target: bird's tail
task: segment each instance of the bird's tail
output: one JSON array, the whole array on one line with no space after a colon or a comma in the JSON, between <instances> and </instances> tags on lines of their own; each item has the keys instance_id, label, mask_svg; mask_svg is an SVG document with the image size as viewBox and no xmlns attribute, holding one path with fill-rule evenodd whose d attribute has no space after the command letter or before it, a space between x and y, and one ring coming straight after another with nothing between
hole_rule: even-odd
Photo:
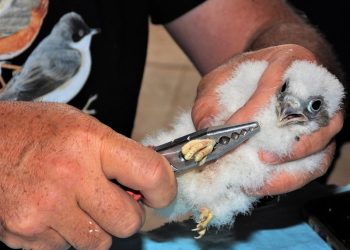
<instances>
[{"instance_id":1,"label":"bird's tail","mask_svg":"<svg viewBox=\"0 0 350 250\"><path fill-rule=\"evenodd\" d=\"M12 87L11 80L4 88L0 90L0 101L16 101L17 99L17 93Z\"/></svg>"},{"instance_id":2,"label":"bird's tail","mask_svg":"<svg viewBox=\"0 0 350 250\"><path fill-rule=\"evenodd\" d=\"M0 90L0 101L6 101L6 100L10 101L14 101L18 100L18 91L15 84L16 82L17 75L16 73L6 85L3 89Z\"/></svg>"},{"instance_id":3,"label":"bird's tail","mask_svg":"<svg viewBox=\"0 0 350 250\"><path fill-rule=\"evenodd\" d=\"M0 101L12 100L13 101L17 100L17 94L15 92L11 91L9 91L5 88L4 90L0 90Z\"/></svg>"}]
</instances>

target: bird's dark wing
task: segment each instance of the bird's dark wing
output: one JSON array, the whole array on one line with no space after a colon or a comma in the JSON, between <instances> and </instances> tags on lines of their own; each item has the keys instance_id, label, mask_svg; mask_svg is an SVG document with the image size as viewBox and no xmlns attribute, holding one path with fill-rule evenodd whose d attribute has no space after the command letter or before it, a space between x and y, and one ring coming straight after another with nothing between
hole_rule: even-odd
<instances>
[{"instance_id":1,"label":"bird's dark wing","mask_svg":"<svg viewBox=\"0 0 350 250\"><path fill-rule=\"evenodd\" d=\"M33 100L52 91L72 77L78 71L80 64L81 56L79 52L75 50L66 48L58 50L48 51L44 54L34 55L30 57L23 67L22 71L11 80L8 88L13 90L10 92L15 92L16 99L26 101Z\"/></svg>"}]
</instances>

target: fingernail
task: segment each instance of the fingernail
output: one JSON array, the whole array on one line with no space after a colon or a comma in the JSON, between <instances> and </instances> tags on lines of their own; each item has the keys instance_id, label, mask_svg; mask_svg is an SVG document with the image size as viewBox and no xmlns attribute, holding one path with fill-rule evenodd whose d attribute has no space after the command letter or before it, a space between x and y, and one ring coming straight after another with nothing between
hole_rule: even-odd
<instances>
[{"instance_id":1,"label":"fingernail","mask_svg":"<svg viewBox=\"0 0 350 250\"><path fill-rule=\"evenodd\" d=\"M209 117L207 117L205 118L199 122L198 127L197 125L197 129L201 129L209 127L212 125L213 119Z\"/></svg>"},{"instance_id":2,"label":"fingernail","mask_svg":"<svg viewBox=\"0 0 350 250\"><path fill-rule=\"evenodd\" d=\"M135 201L139 201L143 198L141 194L139 192L127 191L126 191Z\"/></svg>"},{"instance_id":3,"label":"fingernail","mask_svg":"<svg viewBox=\"0 0 350 250\"><path fill-rule=\"evenodd\" d=\"M263 162L271 164L275 164L279 162L280 158L276 155L272 153L268 152L262 152L264 153L260 153L260 157Z\"/></svg>"}]
</instances>

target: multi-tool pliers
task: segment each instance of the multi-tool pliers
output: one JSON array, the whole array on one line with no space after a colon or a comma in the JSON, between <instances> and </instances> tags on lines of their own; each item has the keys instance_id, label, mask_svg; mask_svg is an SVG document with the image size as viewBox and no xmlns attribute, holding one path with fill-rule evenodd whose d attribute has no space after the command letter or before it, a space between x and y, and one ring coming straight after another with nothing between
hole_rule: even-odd
<instances>
[{"instance_id":1,"label":"multi-tool pliers","mask_svg":"<svg viewBox=\"0 0 350 250\"><path fill-rule=\"evenodd\" d=\"M186 160L182 152L182 147L190 141L198 139L213 139L214 143L213 150L206 156L205 163L211 162L216 160L237 147L261 130L258 122L251 122L237 125L226 125L206 128L181 137L161 145L154 147L154 150L165 156L173 168L174 172L178 173L195 168L203 164L203 162L192 160Z\"/></svg>"}]
</instances>

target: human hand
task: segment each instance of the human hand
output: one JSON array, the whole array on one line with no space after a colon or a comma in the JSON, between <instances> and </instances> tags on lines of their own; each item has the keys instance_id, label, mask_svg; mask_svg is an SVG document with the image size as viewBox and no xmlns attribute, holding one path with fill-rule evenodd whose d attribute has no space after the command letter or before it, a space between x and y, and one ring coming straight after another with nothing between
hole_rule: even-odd
<instances>
[{"instance_id":1,"label":"human hand","mask_svg":"<svg viewBox=\"0 0 350 250\"><path fill-rule=\"evenodd\" d=\"M192 110L192 116L194 123L197 128L203 128L211 125L212 119L219 111L216 90L219 85L225 82L239 64L248 60L264 60L268 62L268 66L261 78L255 92L244 106L232 115L227 121L227 123L240 123L250 121L259 108L265 106L268 102L271 96L276 94L282 86L282 77L285 71L294 60L301 60L316 61L315 56L308 50L298 45L288 44L263 49L252 52L244 53L231 59L226 63L211 72L203 78L199 85L196 100ZM274 175L262 189L254 193L256 195L270 195L288 192L296 189L306 184L326 172L330 165L334 150L334 144L330 144L331 140L340 130L343 124L343 116L339 111L331 120L328 126L322 128L311 135L301 137L299 141L294 145L294 149L288 157L281 159L269 152L260 152L259 154L261 159L268 164L276 164L302 158L319 151L327 147L326 154L323 161L318 171L313 173L303 172L290 174L286 172L280 172Z\"/></svg>"},{"instance_id":2,"label":"human hand","mask_svg":"<svg viewBox=\"0 0 350 250\"><path fill-rule=\"evenodd\" d=\"M108 249L111 244L111 235L119 237L127 237L139 230L145 219L144 209L141 203L134 200L119 186L109 181L114 179L123 185L141 192L145 204L157 208L166 206L174 198L176 191L176 179L167 161L154 151L118 134L92 117L86 115L75 109L63 104L27 103L13 103L1 102L0 139L0 240L12 248L37 249L67 249L70 245L77 249Z\"/></svg>"}]
</instances>

